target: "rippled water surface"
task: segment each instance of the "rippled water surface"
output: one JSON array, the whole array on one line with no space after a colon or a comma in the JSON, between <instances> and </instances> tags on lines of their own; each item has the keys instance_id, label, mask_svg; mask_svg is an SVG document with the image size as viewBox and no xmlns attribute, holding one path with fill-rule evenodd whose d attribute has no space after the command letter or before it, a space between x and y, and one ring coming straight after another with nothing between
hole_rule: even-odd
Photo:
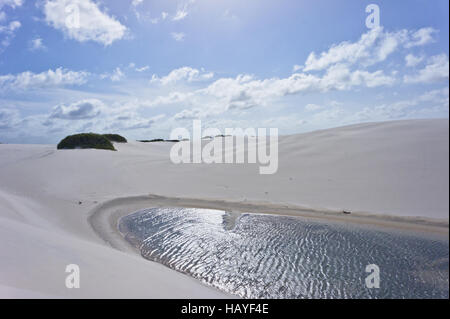
<instances>
[{"instance_id":1,"label":"rippled water surface","mask_svg":"<svg viewBox=\"0 0 450 319\"><path fill-rule=\"evenodd\" d=\"M232 294L247 298L449 298L449 240L438 237L415 236L409 233L383 230L361 226L353 226L337 223L327 223L308 220L303 218L268 215L243 214L236 220L227 212L215 210L183 208L155 208L132 214L121 219L119 228L128 240L139 248L144 258L159 262L173 269L186 273L208 284ZM376 264L380 270L380 289L366 289L365 279L368 275L365 270L368 264Z\"/></svg>"}]
</instances>

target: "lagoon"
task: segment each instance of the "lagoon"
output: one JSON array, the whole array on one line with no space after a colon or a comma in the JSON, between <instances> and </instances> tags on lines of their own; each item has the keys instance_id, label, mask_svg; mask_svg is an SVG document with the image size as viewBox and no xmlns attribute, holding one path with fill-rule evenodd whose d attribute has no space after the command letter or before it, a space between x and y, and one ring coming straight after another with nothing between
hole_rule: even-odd
<instances>
[{"instance_id":1,"label":"lagoon","mask_svg":"<svg viewBox=\"0 0 450 319\"><path fill-rule=\"evenodd\" d=\"M449 248L448 239L437 235L412 233L404 231L341 223L320 221L304 218L262 214L239 214L237 219L234 213L217 210L190 208L152 208L129 215L120 220L119 229L126 239L138 248L144 258L160 263L191 276L206 284L243 298L449 298ZM365 281L368 264L376 264L380 270L380 288L367 288Z\"/></svg>"}]
</instances>

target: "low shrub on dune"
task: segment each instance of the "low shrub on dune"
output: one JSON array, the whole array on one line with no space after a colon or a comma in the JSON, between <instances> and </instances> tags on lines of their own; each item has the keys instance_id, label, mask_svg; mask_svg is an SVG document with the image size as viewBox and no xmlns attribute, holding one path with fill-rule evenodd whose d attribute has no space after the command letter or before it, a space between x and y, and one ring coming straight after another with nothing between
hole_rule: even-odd
<instances>
[{"instance_id":1,"label":"low shrub on dune","mask_svg":"<svg viewBox=\"0 0 450 319\"><path fill-rule=\"evenodd\" d=\"M114 147L110 140L109 140L104 136L99 134L91 133L83 133L79 134L71 135L65 138L57 145L57 149L97 149L110 150L115 151Z\"/></svg>"},{"instance_id":2,"label":"low shrub on dune","mask_svg":"<svg viewBox=\"0 0 450 319\"><path fill-rule=\"evenodd\" d=\"M153 139L151 140L138 140L138 142L148 143L159 142L180 142L180 140L171 140L157 139Z\"/></svg>"},{"instance_id":3,"label":"low shrub on dune","mask_svg":"<svg viewBox=\"0 0 450 319\"><path fill-rule=\"evenodd\" d=\"M164 142L164 139L153 139L151 140L138 140L138 142L147 143L160 142Z\"/></svg>"},{"instance_id":4,"label":"low shrub on dune","mask_svg":"<svg viewBox=\"0 0 450 319\"><path fill-rule=\"evenodd\" d=\"M112 142L123 143L127 143L127 139L120 135L116 134L104 134L102 135L108 139L108 140Z\"/></svg>"}]
</instances>

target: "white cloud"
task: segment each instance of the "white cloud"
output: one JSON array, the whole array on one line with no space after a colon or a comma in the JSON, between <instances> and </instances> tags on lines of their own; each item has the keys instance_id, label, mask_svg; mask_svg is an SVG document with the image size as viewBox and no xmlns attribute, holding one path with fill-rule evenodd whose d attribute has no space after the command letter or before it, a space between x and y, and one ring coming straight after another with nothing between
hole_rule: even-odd
<instances>
[{"instance_id":1,"label":"white cloud","mask_svg":"<svg viewBox=\"0 0 450 319\"><path fill-rule=\"evenodd\" d=\"M143 0L133 0L132 2L132 6L136 7L137 6L141 5L143 2Z\"/></svg>"},{"instance_id":2,"label":"white cloud","mask_svg":"<svg viewBox=\"0 0 450 319\"><path fill-rule=\"evenodd\" d=\"M323 92L331 90L348 90L356 86L362 86L373 87L386 85L390 85L395 81L392 77L384 75L383 71L380 70L372 72L358 70L354 71L349 70L345 65L336 65L329 68L326 73L322 77L304 73L296 73L287 78L281 79L276 78L263 80L264 81L256 80L245 83L244 86L254 91L259 92L262 96L266 95L281 96L305 92Z\"/></svg>"},{"instance_id":3,"label":"white cloud","mask_svg":"<svg viewBox=\"0 0 450 319\"><path fill-rule=\"evenodd\" d=\"M188 14L188 12L182 9L180 10L178 10L175 15L175 16L171 19L175 21L184 19Z\"/></svg>"},{"instance_id":4,"label":"white cloud","mask_svg":"<svg viewBox=\"0 0 450 319\"><path fill-rule=\"evenodd\" d=\"M315 104L308 104L305 106L305 110L308 111L315 111L323 109L323 106Z\"/></svg>"},{"instance_id":5,"label":"white cloud","mask_svg":"<svg viewBox=\"0 0 450 319\"><path fill-rule=\"evenodd\" d=\"M430 27L426 27L428 28L424 28L420 29L412 34L410 39L408 43L406 43L405 47L408 48L412 47L425 45L433 42L436 40L433 38L433 34L437 33L438 31Z\"/></svg>"},{"instance_id":6,"label":"white cloud","mask_svg":"<svg viewBox=\"0 0 450 319\"><path fill-rule=\"evenodd\" d=\"M125 76L125 75L121 69L120 67L116 67L113 71L112 73L106 73L100 74L100 78L103 79L109 79L114 82L117 82L122 80ZM135 67L133 63L128 66L133 68Z\"/></svg>"},{"instance_id":7,"label":"white cloud","mask_svg":"<svg viewBox=\"0 0 450 319\"><path fill-rule=\"evenodd\" d=\"M0 25L0 35L3 35L3 37L0 41L0 53L7 47L9 46L11 42L15 35L15 33L21 26L20 21L12 21L6 25ZM0 10L4 7L8 6L14 9L23 5L23 0L0 0ZM0 18L0 22L3 22L7 20L6 12L0 11Z\"/></svg>"},{"instance_id":8,"label":"white cloud","mask_svg":"<svg viewBox=\"0 0 450 319\"><path fill-rule=\"evenodd\" d=\"M17 110L8 108L3 108L5 109L0 109L0 130L5 129L9 129L15 126L19 120L19 115Z\"/></svg>"},{"instance_id":9,"label":"white cloud","mask_svg":"<svg viewBox=\"0 0 450 319\"><path fill-rule=\"evenodd\" d=\"M174 40L179 41L183 41L186 35L184 34L186 33L180 32L172 32L171 35Z\"/></svg>"},{"instance_id":10,"label":"white cloud","mask_svg":"<svg viewBox=\"0 0 450 319\"><path fill-rule=\"evenodd\" d=\"M375 28L363 34L357 42L342 42L339 44L331 46L329 50L320 54L317 56L315 52L310 53L305 63L304 71L321 70L326 68L334 64L343 62L351 64L364 59L367 60L376 55L376 51L380 51L389 35L384 33L382 28ZM385 57L389 50L383 49L383 54L379 57Z\"/></svg>"},{"instance_id":11,"label":"white cloud","mask_svg":"<svg viewBox=\"0 0 450 319\"><path fill-rule=\"evenodd\" d=\"M210 72L206 72L204 69L199 70L194 68L188 67L183 67L176 69L172 70L169 74L161 78L160 78L155 75L153 75L151 82L158 82L164 85L173 84L180 81L185 81L190 82L213 79L214 73Z\"/></svg>"},{"instance_id":12,"label":"white cloud","mask_svg":"<svg viewBox=\"0 0 450 319\"><path fill-rule=\"evenodd\" d=\"M422 60L423 62L423 57L419 56L416 56L412 54L407 54L409 55L405 56L405 60L406 66L411 67L417 66Z\"/></svg>"},{"instance_id":13,"label":"white cloud","mask_svg":"<svg viewBox=\"0 0 450 319\"><path fill-rule=\"evenodd\" d=\"M172 20L175 21L182 20L187 17L188 13L188 4L184 4L183 6L179 7L177 11L173 17Z\"/></svg>"},{"instance_id":14,"label":"white cloud","mask_svg":"<svg viewBox=\"0 0 450 319\"><path fill-rule=\"evenodd\" d=\"M45 71L40 73L35 73L28 71L14 75L10 74L6 75L0 75L0 90L9 89L16 90L49 87L72 85L80 85L85 83L89 74L87 72L81 71L80 72L67 70L68 69L58 68L59 69Z\"/></svg>"},{"instance_id":15,"label":"white cloud","mask_svg":"<svg viewBox=\"0 0 450 319\"><path fill-rule=\"evenodd\" d=\"M128 65L128 68L133 69L135 71L141 73L139 72L144 72L150 69L151 68L147 65L141 67L137 67L135 63L134 64L133 62Z\"/></svg>"},{"instance_id":16,"label":"white cloud","mask_svg":"<svg viewBox=\"0 0 450 319\"><path fill-rule=\"evenodd\" d=\"M448 109L449 92L448 88L439 89L426 92L418 96L408 99L402 100L392 103L387 103L371 107L366 107L362 110L355 113L350 116L350 120L355 122L366 121L378 121L411 117L417 114L421 117L426 113L433 115L433 112L441 112Z\"/></svg>"},{"instance_id":17,"label":"white cloud","mask_svg":"<svg viewBox=\"0 0 450 319\"><path fill-rule=\"evenodd\" d=\"M46 0L44 7L45 18L48 24L61 31L68 37L81 42L94 41L106 45L111 45L114 41L122 39L125 35L127 28L116 19L101 11L97 4L90 0Z\"/></svg>"},{"instance_id":18,"label":"white cloud","mask_svg":"<svg viewBox=\"0 0 450 319\"><path fill-rule=\"evenodd\" d=\"M87 100L83 100L69 105L59 105L54 107L50 116L48 117L51 119L63 119L70 120L91 119L96 117L100 115L101 111L104 107L104 103L99 100L95 99L91 99Z\"/></svg>"},{"instance_id":19,"label":"white cloud","mask_svg":"<svg viewBox=\"0 0 450 319\"><path fill-rule=\"evenodd\" d=\"M232 12L231 11L230 9L226 9L224 12L223 17L226 19L234 21L238 20L238 19L237 15Z\"/></svg>"},{"instance_id":20,"label":"white cloud","mask_svg":"<svg viewBox=\"0 0 450 319\"><path fill-rule=\"evenodd\" d=\"M151 128L154 124L158 122L165 117L165 114L160 114L149 118L147 117L142 117L134 112L130 113L122 114L114 118L107 127L108 129L121 130L128 130L147 129Z\"/></svg>"},{"instance_id":21,"label":"white cloud","mask_svg":"<svg viewBox=\"0 0 450 319\"><path fill-rule=\"evenodd\" d=\"M114 82L120 81L125 76L121 69L118 66L114 71L110 78Z\"/></svg>"},{"instance_id":22,"label":"white cloud","mask_svg":"<svg viewBox=\"0 0 450 319\"><path fill-rule=\"evenodd\" d=\"M395 83L395 78L386 75L380 70L372 72L361 70L352 71L343 65L337 65L328 69L326 73L322 76L318 76L304 73L295 73L286 78L272 78L259 80L249 75L240 75L235 78L221 78L213 82L205 88L199 89L188 94L181 95L179 103L188 103L192 105L201 105L206 108L208 112L224 112L228 110L237 109L243 110L259 106L266 106L271 105L284 96L303 93L324 92L334 90L347 91L357 87L367 87L388 86Z\"/></svg>"},{"instance_id":23,"label":"white cloud","mask_svg":"<svg viewBox=\"0 0 450 319\"><path fill-rule=\"evenodd\" d=\"M194 109L186 109L174 115L174 119L180 120L191 119L196 119L204 117L204 109L203 111L200 109L196 108Z\"/></svg>"},{"instance_id":24,"label":"white cloud","mask_svg":"<svg viewBox=\"0 0 450 319\"><path fill-rule=\"evenodd\" d=\"M192 92L187 93L177 92L171 92L171 93L165 96L158 96L155 98L149 101L142 101L141 100L140 105L144 107L151 107L163 105L167 105L171 104L184 102L188 100L190 98L195 96L196 95Z\"/></svg>"},{"instance_id":25,"label":"white cloud","mask_svg":"<svg viewBox=\"0 0 450 319\"><path fill-rule=\"evenodd\" d=\"M23 5L24 0L0 0L0 9L1 9L6 6L9 6L13 8L19 7Z\"/></svg>"},{"instance_id":26,"label":"white cloud","mask_svg":"<svg viewBox=\"0 0 450 319\"><path fill-rule=\"evenodd\" d=\"M1 40L0 45L0 51L10 45L12 39L14 38L16 30L17 30L21 27L21 23L18 21L13 21L6 25L0 25L0 35L4 33L4 38Z\"/></svg>"},{"instance_id":27,"label":"white cloud","mask_svg":"<svg viewBox=\"0 0 450 319\"><path fill-rule=\"evenodd\" d=\"M14 38L16 31L23 25L18 21L11 21L9 24L5 25L0 25L0 35L4 33L4 38L1 40L0 45L0 52L2 48L6 48L12 42L10 41Z\"/></svg>"},{"instance_id":28,"label":"white cloud","mask_svg":"<svg viewBox=\"0 0 450 319\"><path fill-rule=\"evenodd\" d=\"M151 16L150 13L143 13L139 12L134 6L133 10L136 16L139 21L143 21L146 20L153 24L158 24L158 23L167 19L169 15L167 12L161 12L160 16L154 17Z\"/></svg>"},{"instance_id":29,"label":"white cloud","mask_svg":"<svg viewBox=\"0 0 450 319\"><path fill-rule=\"evenodd\" d=\"M300 65L296 65L298 64L294 65L292 71L295 72L296 72L302 69L303 67Z\"/></svg>"},{"instance_id":30,"label":"white cloud","mask_svg":"<svg viewBox=\"0 0 450 319\"><path fill-rule=\"evenodd\" d=\"M189 8L193 3L194 5L195 0L188 0L183 4L179 5L177 10L175 14L172 18L173 21L177 21L185 19L188 16L189 12Z\"/></svg>"},{"instance_id":31,"label":"white cloud","mask_svg":"<svg viewBox=\"0 0 450 319\"><path fill-rule=\"evenodd\" d=\"M33 51L44 50L46 49L46 47L43 43L43 42L42 38L38 37L34 38L35 39L30 40L29 45L29 50Z\"/></svg>"},{"instance_id":32,"label":"white cloud","mask_svg":"<svg viewBox=\"0 0 450 319\"><path fill-rule=\"evenodd\" d=\"M445 87L445 88L429 91L421 95L418 99L418 101L423 102L431 102L429 101L436 103L446 103L448 107L449 99L449 87Z\"/></svg>"},{"instance_id":33,"label":"white cloud","mask_svg":"<svg viewBox=\"0 0 450 319\"><path fill-rule=\"evenodd\" d=\"M21 27L21 25L20 21L13 21L6 25L0 25L0 33L11 34L15 31Z\"/></svg>"},{"instance_id":34,"label":"white cloud","mask_svg":"<svg viewBox=\"0 0 450 319\"><path fill-rule=\"evenodd\" d=\"M404 83L429 83L443 81L448 81L449 77L449 57L445 54L442 54L430 57L429 60L423 69L419 70L417 74L411 75L404 75Z\"/></svg>"},{"instance_id":35,"label":"white cloud","mask_svg":"<svg viewBox=\"0 0 450 319\"><path fill-rule=\"evenodd\" d=\"M340 119L342 119L345 113L343 109L339 107L332 107L334 108L325 109L313 114L311 120L312 121L318 123L334 122L334 123Z\"/></svg>"},{"instance_id":36,"label":"white cloud","mask_svg":"<svg viewBox=\"0 0 450 319\"><path fill-rule=\"evenodd\" d=\"M135 68L135 71L139 72L143 72L149 70L150 67L147 65L139 68Z\"/></svg>"},{"instance_id":37,"label":"white cloud","mask_svg":"<svg viewBox=\"0 0 450 319\"><path fill-rule=\"evenodd\" d=\"M314 52L310 53L305 63L304 71L322 70L339 63L345 63L351 65L356 63L360 63L367 66L375 63L384 61L387 57L398 49L402 45L407 48L414 46L419 46L427 44L433 41L432 34L436 32L433 28L423 28L415 32L406 30L402 30L394 32L389 32L385 31L380 27L371 30L363 34L358 41L354 42L345 41L336 45L332 45L328 51L323 52L318 55Z\"/></svg>"}]
</instances>

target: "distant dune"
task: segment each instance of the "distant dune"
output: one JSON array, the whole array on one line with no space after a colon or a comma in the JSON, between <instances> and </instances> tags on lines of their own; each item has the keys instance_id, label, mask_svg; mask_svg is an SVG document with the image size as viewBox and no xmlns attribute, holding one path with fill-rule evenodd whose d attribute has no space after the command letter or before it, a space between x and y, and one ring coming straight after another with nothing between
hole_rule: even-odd
<instances>
[{"instance_id":1,"label":"distant dune","mask_svg":"<svg viewBox=\"0 0 450 319\"><path fill-rule=\"evenodd\" d=\"M152 202L142 200L143 196L153 194L170 197L220 202L246 203L269 207L291 207L294 213L296 207L339 214L345 209L353 214L398 216L449 223L449 121L445 119L432 120L414 120L361 124L303 134L279 137L279 169L275 175L258 175L258 165L192 164L173 165L168 156L173 143L139 143L115 144L116 152L97 150L56 150L56 145L0 145L0 297L170 297L174 298L227 297L222 293L200 284L188 277L157 264L145 260L127 248L119 249L109 238L114 238L115 212L127 210L131 212ZM65 265L79 263L81 272L81 289L66 289L65 284ZM110 215L95 215L93 224L91 215L101 208L110 210ZM117 198L125 198L109 204L101 204Z\"/></svg>"}]
</instances>

